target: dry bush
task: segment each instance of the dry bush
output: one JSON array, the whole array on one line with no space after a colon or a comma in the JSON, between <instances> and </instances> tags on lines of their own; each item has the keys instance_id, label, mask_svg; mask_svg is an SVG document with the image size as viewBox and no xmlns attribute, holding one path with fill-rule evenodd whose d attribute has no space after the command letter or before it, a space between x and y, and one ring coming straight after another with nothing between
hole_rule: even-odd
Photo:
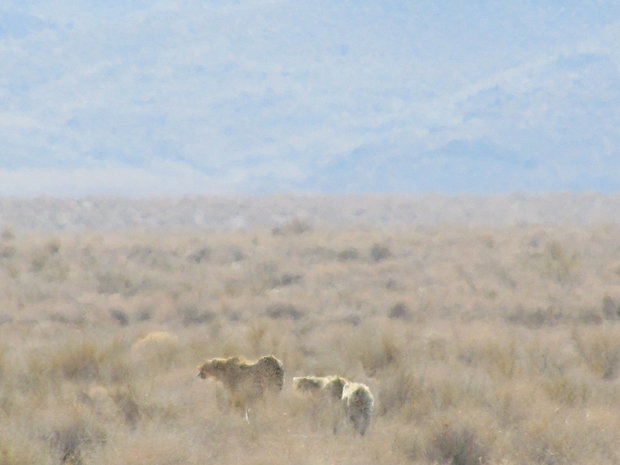
<instances>
[{"instance_id":1,"label":"dry bush","mask_svg":"<svg viewBox=\"0 0 620 465\"><path fill-rule=\"evenodd\" d=\"M403 341L395 334L393 334L383 328L375 328L372 326L366 326L359 329L348 341L345 354L350 365L353 366L361 365L367 375L372 377L378 376L380 372L387 370L392 366L396 364L402 359L404 351Z\"/></svg>"},{"instance_id":2,"label":"dry bush","mask_svg":"<svg viewBox=\"0 0 620 465\"><path fill-rule=\"evenodd\" d=\"M578 253L570 252L557 241L553 241L546 245L545 249L542 255L543 267L544 273L561 283L565 283L574 278L578 270L579 262Z\"/></svg>"},{"instance_id":3,"label":"dry bush","mask_svg":"<svg viewBox=\"0 0 620 465\"><path fill-rule=\"evenodd\" d=\"M343 261L356 260L360 258L360 254L358 250L352 247L348 247L338 252L337 256L338 260Z\"/></svg>"},{"instance_id":4,"label":"dry bush","mask_svg":"<svg viewBox=\"0 0 620 465\"><path fill-rule=\"evenodd\" d=\"M73 413L69 413L62 421L62 423L54 427L49 433L49 438L52 448L60 458L61 463L80 465L86 463L85 457L91 449L104 444L106 440L106 434L103 429L95 424L77 416Z\"/></svg>"},{"instance_id":5,"label":"dry bush","mask_svg":"<svg viewBox=\"0 0 620 465\"><path fill-rule=\"evenodd\" d=\"M179 345L179 340L178 336L166 331L153 331L136 341L131 348L131 355L137 363L155 361L155 363L162 363L167 364L173 361L177 353Z\"/></svg>"},{"instance_id":6,"label":"dry bush","mask_svg":"<svg viewBox=\"0 0 620 465\"><path fill-rule=\"evenodd\" d=\"M408 305L402 302L398 302L392 306L389 310L388 315L389 318L396 319L408 320L412 318L412 313Z\"/></svg>"},{"instance_id":7,"label":"dry bush","mask_svg":"<svg viewBox=\"0 0 620 465\"><path fill-rule=\"evenodd\" d=\"M51 379L65 378L76 381L85 380L91 380L99 377L99 369L102 355L96 343L92 340L84 340L69 341L62 345L46 350L38 350L30 356L29 368L30 374L47 377Z\"/></svg>"},{"instance_id":8,"label":"dry bush","mask_svg":"<svg viewBox=\"0 0 620 465\"><path fill-rule=\"evenodd\" d=\"M189 306L183 308L179 311L179 315L182 322L184 326L201 325L209 322L213 320L216 316L214 312L205 309L201 309L195 306Z\"/></svg>"},{"instance_id":9,"label":"dry bush","mask_svg":"<svg viewBox=\"0 0 620 465\"><path fill-rule=\"evenodd\" d=\"M573 331L573 338L576 350L589 369L596 375L604 379L613 379L617 377L620 366L620 331L616 328L584 328Z\"/></svg>"},{"instance_id":10,"label":"dry bush","mask_svg":"<svg viewBox=\"0 0 620 465\"><path fill-rule=\"evenodd\" d=\"M37 383L48 379L47 383L57 383L63 380L69 380L76 383L98 379L115 382L128 378L130 369L129 364L122 353L125 349L120 341L114 340L105 345L100 345L95 339L78 338L63 341L55 346L36 349L29 355L27 378Z\"/></svg>"},{"instance_id":11,"label":"dry bush","mask_svg":"<svg viewBox=\"0 0 620 465\"><path fill-rule=\"evenodd\" d=\"M487 448L482 442L475 430L465 427L454 427L447 424L440 430L434 433L427 448L426 455L433 463L437 463L443 465L479 465L487 463Z\"/></svg>"},{"instance_id":12,"label":"dry bush","mask_svg":"<svg viewBox=\"0 0 620 465\"><path fill-rule=\"evenodd\" d=\"M484 372L493 376L499 376L507 378L515 377L519 356L517 352L516 338L505 336L510 333L508 329L504 329L499 332L497 330L499 325L495 327L485 326L474 326L473 331L467 334L467 339L462 342L459 349L458 358L461 362L471 367L482 369Z\"/></svg>"},{"instance_id":13,"label":"dry bush","mask_svg":"<svg viewBox=\"0 0 620 465\"><path fill-rule=\"evenodd\" d=\"M401 368L393 371L390 375L383 378L378 390L377 397L378 401L377 412L380 415L397 415L409 419L413 419L420 403L424 401L425 396L423 382L420 378L415 376L413 373Z\"/></svg>"},{"instance_id":14,"label":"dry bush","mask_svg":"<svg viewBox=\"0 0 620 465\"><path fill-rule=\"evenodd\" d=\"M587 403L591 394L589 383L568 375L559 375L553 378L545 379L542 383L542 387L549 399L557 403L569 406L582 405Z\"/></svg>"},{"instance_id":15,"label":"dry bush","mask_svg":"<svg viewBox=\"0 0 620 465\"><path fill-rule=\"evenodd\" d=\"M127 296L131 294L131 290L133 285L132 281L124 272L108 270L97 274L96 278L98 283L97 291L102 294L112 294L119 293Z\"/></svg>"},{"instance_id":16,"label":"dry bush","mask_svg":"<svg viewBox=\"0 0 620 465\"><path fill-rule=\"evenodd\" d=\"M279 303L275 303L268 306L265 312L270 318L279 319L285 318L286 319L298 320L304 316L306 313L298 309L292 304Z\"/></svg>"},{"instance_id":17,"label":"dry bush","mask_svg":"<svg viewBox=\"0 0 620 465\"><path fill-rule=\"evenodd\" d=\"M129 318L126 312L121 309L116 308L112 308L109 312L111 317L115 320L117 321L120 326L128 326L129 324Z\"/></svg>"},{"instance_id":18,"label":"dry bush","mask_svg":"<svg viewBox=\"0 0 620 465\"><path fill-rule=\"evenodd\" d=\"M373 262L380 262L387 259L391 257L391 253L390 249L386 245L378 244L374 244L370 249L370 256Z\"/></svg>"},{"instance_id":19,"label":"dry bush","mask_svg":"<svg viewBox=\"0 0 620 465\"><path fill-rule=\"evenodd\" d=\"M313 227L308 221L299 218L295 218L283 224L272 229L272 233L274 236L283 235L288 235L290 234L297 235L312 231Z\"/></svg>"}]
</instances>

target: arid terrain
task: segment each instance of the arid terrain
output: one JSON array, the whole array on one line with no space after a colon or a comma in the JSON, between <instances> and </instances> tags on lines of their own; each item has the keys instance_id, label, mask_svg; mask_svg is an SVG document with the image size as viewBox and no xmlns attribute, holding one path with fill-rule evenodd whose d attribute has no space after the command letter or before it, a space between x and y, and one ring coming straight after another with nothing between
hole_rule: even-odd
<instances>
[{"instance_id":1,"label":"arid terrain","mask_svg":"<svg viewBox=\"0 0 620 465\"><path fill-rule=\"evenodd\" d=\"M253 196L246 195L173 197L169 198L143 198L105 197L65 198L43 197L29 199L13 198L0 198L0 225L18 231L59 232L91 230L110 231L123 229L204 228L223 230L273 227L298 219L326 227L349 227L358 226L385 227L436 226L448 224L507 226L518 224L571 224L620 223L620 193L557 193L553 194L503 194L484 196L469 195L453 196L434 194L416 196L379 194L337 196L288 194Z\"/></svg>"},{"instance_id":2,"label":"arid terrain","mask_svg":"<svg viewBox=\"0 0 620 465\"><path fill-rule=\"evenodd\" d=\"M416 208L418 200L350 199L271 206L266 199L245 202L261 206L264 215L241 202L235 212L229 198L220 209L178 210L175 222L173 200L163 201L158 221L156 201L98 200L124 205L113 211L98 208L95 199L26 201L3 199L0 212L0 465L65 464L79 465L272 464L562 465L617 465L620 461L620 219L614 195L575 198L559 207L559 198L525 199L518 209L508 199L443 200L445 209ZM198 367L206 358L237 355L253 359L272 353L285 364L284 391L252 407L247 418L229 406L217 381L197 378ZM291 390L293 376L334 374L369 385L376 399L370 430L362 437L345 427L332 431L334 410ZM67 214L68 204L81 208L89 202L89 217ZM169 335L136 345L142 337L161 330ZM149 205L147 214L134 205Z\"/></svg>"}]
</instances>

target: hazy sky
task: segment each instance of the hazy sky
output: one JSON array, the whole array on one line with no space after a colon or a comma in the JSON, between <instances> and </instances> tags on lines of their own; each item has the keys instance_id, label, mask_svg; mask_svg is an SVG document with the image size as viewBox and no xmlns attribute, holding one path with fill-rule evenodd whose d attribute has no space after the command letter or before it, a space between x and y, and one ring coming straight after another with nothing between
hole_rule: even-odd
<instances>
[{"instance_id":1,"label":"hazy sky","mask_svg":"<svg viewBox=\"0 0 620 465\"><path fill-rule=\"evenodd\" d=\"M0 195L79 195L90 194L157 195L218 192L477 192L584 190L620 191L620 2L601 0L496 1L324 0L51 1L4 0L0 8Z\"/></svg>"}]
</instances>

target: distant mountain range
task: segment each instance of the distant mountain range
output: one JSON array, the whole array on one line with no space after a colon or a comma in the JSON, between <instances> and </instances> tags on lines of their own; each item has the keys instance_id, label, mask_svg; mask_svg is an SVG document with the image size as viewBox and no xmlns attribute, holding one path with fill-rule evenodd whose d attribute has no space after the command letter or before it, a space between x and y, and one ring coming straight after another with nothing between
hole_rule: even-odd
<instances>
[{"instance_id":1,"label":"distant mountain range","mask_svg":"<svg viewBox=\"0 0 620 465\"><path fill-rule=\"evenodd\" d=\"M407 1L175 0L124 2L6 0L0 11L0 195L53 195L78 196L91 194L156 195L225 192L262 193L289 191L338 193L359 192L424 192L463 193L540 192L576 190L620 191L620 3L606 0L483 2L411 2Z\"/></svg>"}]
</instances>

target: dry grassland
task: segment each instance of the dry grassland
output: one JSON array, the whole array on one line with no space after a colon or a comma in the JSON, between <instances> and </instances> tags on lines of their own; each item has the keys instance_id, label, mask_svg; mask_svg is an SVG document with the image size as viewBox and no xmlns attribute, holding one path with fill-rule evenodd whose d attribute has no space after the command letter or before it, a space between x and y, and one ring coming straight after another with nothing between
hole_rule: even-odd
<instances>
[{"instance_id":1,"label":"dry grassland","mask_svg":"<svg viewBox=\"0 0 620 465\"><path fill-rule=\"evenodd\" d=\"M103 464L408 464L599 465L620 463L620 226L534 226L490 228L452 227L396 229L324 229L297 221L274 229L239 231L166 231L40 235L4 232L0 241L0 465ZM197 366L206 358L241 354L250 359L274 353L287 368L283 393L253 408L248 419L229 407L217 381L197 379ZM376 398L375 416L364 438L342 428L333 434L333 410L291 392L292 377L337 374L369 385ZM167 331L142 343L135 342L154 331Z\"/></svg>"}]
</instances>

